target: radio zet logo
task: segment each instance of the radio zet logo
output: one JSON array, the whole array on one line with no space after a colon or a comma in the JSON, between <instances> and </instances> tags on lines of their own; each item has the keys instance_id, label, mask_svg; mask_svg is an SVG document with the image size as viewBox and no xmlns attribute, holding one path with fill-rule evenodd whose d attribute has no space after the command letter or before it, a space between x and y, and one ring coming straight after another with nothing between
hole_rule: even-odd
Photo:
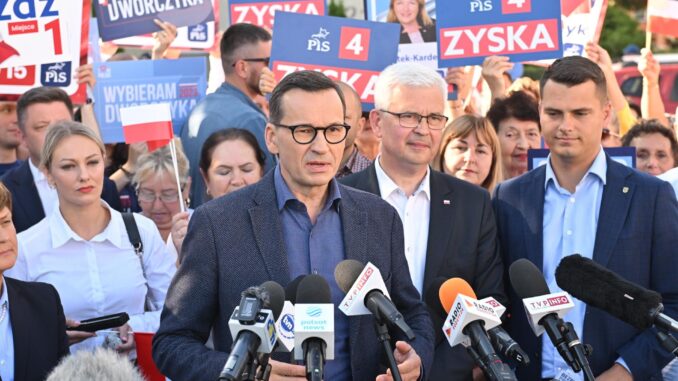
<instances>
[{"instance_id":1,"label":"radio zet logo","mask_svg":"<svg viewBox=\"0 0 678 381\"><path fill-rule=\"evenodd\" d=\"M71 69L71 62L62 62L58 63L45 64L41 65L41 84L44 86L52 86L65 87L69 86L71 81L70 77Z\"/></svg>"},{"instance_id":2,"label":"radio zet logo","mask_svg":"<svg viewBox=\"0 0 678 381\"><path fill-rule=\"evenodd\" d=\"M502 14L528 13L531 12L531 0L502 0Z\"/></svg>"}]
</instances>

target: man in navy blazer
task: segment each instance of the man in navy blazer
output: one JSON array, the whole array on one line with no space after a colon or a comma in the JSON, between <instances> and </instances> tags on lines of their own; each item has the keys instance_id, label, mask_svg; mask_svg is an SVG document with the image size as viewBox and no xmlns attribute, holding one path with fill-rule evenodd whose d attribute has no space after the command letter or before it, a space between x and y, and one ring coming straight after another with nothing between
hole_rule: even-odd
<instances>
[{"instance_id":1,"label":"man in navy blazer","mask_svg":"<svg viewBox=\"0 0 678 381\"><path fill-rule=\"evenodd\" d=\"M69 96L61 89L53 87L39 87L30 90L23 94L17 103L17 113L18 125L21 130L29 152L30 157L19 166L5 173L1 180L11 192L14 206L12 217L17 233L26 230L40 221L50 212L56 203L56 191L48 185L45 175L40 172L40 159L46 133L49 125L53 122L60 120L73 120L73 106ZM109 179L105 177L102 198L112 207L117 210L121 209L119 197L115 184Z\"/></svg>"},{"instance_id":2,"label":"man in navy blazer","mask_svg":"<svg viewBox=\"0 0 678 381\"><path fill-rule=\"evenodd\" d=\"M544 138L551 151L547 164L496 187L494 202L502 251L507 266L520 258L527 258L542 270L552 293L558 291L553 272L563 256L579 253L590 258L628 280L662 293L666 314L675 318L678 314L678 283L674 280L678 262L674 249L678 246L678 204L670 185L611 160L601 149L602 129L609 121L612 110L608 99L604 74L595 63L581 57L568 57L556 61L544 74L541 81L540 117ZM573 322L581 341L594 346L589 361L597 380L662 380L661 370L670 360L672 355L662 349L651 330L640 331L598 309L576 301L576 307L565 316L565 320ZM520 299L511 291L512 313L508 328L511 334L535 361L526 369L518 368L518 378L528 380L551 379L562 373L570 373L547 339L537 339L530 328ZM581 373L577 373L573 378L582 379Z\"/></svg>"},{"instance_id":3,"label":"man in navy blazer","mask_svg":"<svg viewBox=\"0 0 678 381\"><path fill-rule=\"evenodd\" d=\"M153 356L160 370L175 381L217 378L227 359L232 343L228 327L228 320L246 288L270 280L286 285L295 277L313 272L324 277L330 286L333 304L338 304L344 296L333 279L335 265L345 259L355 259L364 263L370 261L380 269L392 300L416 335L414 340L407 342L395 331L390 332L397 341L394 355L404 381L423 380L432 360L433 338L430 318L410 278L404 253L402 225L396 211L378 197L343 186L333 179L341 160L348 126L344 124L345 103L338 85L316 71L303 71L290 74L277 85L270 99L271 120L266 129L266 140L269 150L279 156L279 165L258 183L203 205L192 216L183 248L184 258L170 287L161 318L161 324L153 343ZM380 361L384 351L377 339L372 315L347 317L335 309L335 358L325 365L325 380L388 380L385 366ZM272 361L272 379L291 380L305 379L305 366ZM209 350L204 344L212 333L215 350Z\"/></svg>"}]
</instances>

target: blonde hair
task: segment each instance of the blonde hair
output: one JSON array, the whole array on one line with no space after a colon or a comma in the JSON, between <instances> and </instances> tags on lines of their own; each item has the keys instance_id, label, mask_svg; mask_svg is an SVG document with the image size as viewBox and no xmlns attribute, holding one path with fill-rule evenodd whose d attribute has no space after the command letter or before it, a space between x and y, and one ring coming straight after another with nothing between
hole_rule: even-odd
<instances>
[{"instance_id":1,"label":"blonde hair","mask_svg":"<svg viewBox=\"0 0 678 381\"><path fill-rule=\"evenodd\" d=\"M64 357L57 367L53 369L46 381L87 381L91 380L106 381L144 381L144 379L134 367L128 359L110 350L101 348L97 348L94 352L84 351L79 351L74 354Z\"/></svg>"},{"instance_id":2,"label":"blonde hair","mask_svg":"<svg viewBox=\"0 0 678 381\"><path fill-rule=\"evenodd\" d=\"M417 0L419 8L417 19L420 25L425 26L432 26L433 22L425 8L425 0ZM395 13L394 8L394 4L396 0L391 0L390 2L389 9L386 20L388 22L397 23L399 22Z\"/></svg>"},{"instance_id":3,"label":"blonde hair","mask_svg":"<svg viewBox=\"0 0 678 381\"><path fill-rule=\"evenodd\" d=\"M444 172L444 157L446 149L450 142L457 138L464 138L474 133L478 139L486 142L490 147L492 154L492 162L489 173L480 185L491 193L496 185L503 180L502 173L499 162L501 156L500 145L497 135L490 121L486 118L469 114L465 114L453 120L444 130L441 140L440 148L433 164L434 169Z\"/></svg>"},{"instance_id":4,"label":"blonde hair","mask_svg":"<svg viewBox=\"0 0 678 381\"><path fill-rule=\"evenodd\" d=\"M97 145L103 157L105 154L105 149L104 144L99 136L90 128L81 123L73 121L58 121L49 127L45 139L41 154L41 166L49 170L51 165L55 150L60 143L66 138L72 136L82 136L91 140Z\"/></svg>"},{"instance_id":5,"label":"blonde hair","mask_svg":"<svg viewBox=\"0 0 678 381\"><path fill-rule=\"evenodd\" d=\"M170 147L168 145L150 152L146 152L139 157L136 164L136 171L131 182L138 188L140 184L152 178L160 176L161 174L168 173L174 178L174 169L172 161ZM179 139L175 138L177 161L180 182L182 187L188 182L189 168L189 164Z\"/></svg>"}]
</instances>

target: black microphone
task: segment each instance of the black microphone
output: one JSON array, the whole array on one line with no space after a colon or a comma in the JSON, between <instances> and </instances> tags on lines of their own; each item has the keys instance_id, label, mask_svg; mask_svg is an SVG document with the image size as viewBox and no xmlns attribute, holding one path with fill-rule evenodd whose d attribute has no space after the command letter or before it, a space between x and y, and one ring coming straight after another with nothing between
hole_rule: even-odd
<instances>
[{"instance_id":1,"label":"black microphone","mask_svg":"<svg viewBox=\"0 0 678 381\"><path fill-rule=\"evenodd\" d=\"M284 291L280 285L275 282L269 281L258 287L250 287L242 293L240 305L235 309L229 321L229 328L234 339L232 348L228 358L219 376L219 380L237 381L241 379L245 370L250 371L258 353L269 353L274 349L277 339L275 329L275 321L281 310L284 302Z\"/></svg>"},{"instance_id":2,"label":"black microphone","mask_svg":"<svg viewBox=\"0 0 678 381\"><path fill-rule=\"evenodd\" d=\"M556 281L561 288L591 306L601 309L640 330L644 330L654 325L668 332L678 332L678 322L662 313L663 308L661 295L624 279L617 274L607 269L590 259L575 254L563 258L556 270Z\"/></svg>"},{"instance_id":3,"label":"black microphone","mask_svg":"<svg viewBox=\"0 0 678 381\"><path fill-rule=\"evenodd\" d=\"M397 309L391 300L384 294L386 291L385 286L370 287L368 280L378 272L376 267L371 264L365 265L356 260L349 259L340 262L336 267L334 273L335 279L340 289L348 295L355 295L374 316L377 321L381 323L388 323L397 327L404 333L409 340L413 340L415 337L414 333L405 321L404 317ZM362 279L358 279L365 268L368 270ZM379 279L379 280L383 286L383 279Z\"/></svg>"},{"instance_id":4,"label":"black microphone","mask_svg":"<svg viewBox=\"0 0 678 381\"><path fill-rule=\"evenodd\" d=\"M526 307L526 312L531 321L535 320L547 333L549 338L563 359L575 372L584 371L586 378L593 381L595 378L586 357L590 352L590 346L584 346L580 341L571 324L563 321L560 316L566 312L573 304L566 294L551 294L542 273L533 263L526 259L519 259L510 266L509 271L510 281L514 290L521 299L535 298L528 304L524 303ZM543 316L539 312L539 308L549 311ZM562 309L556 308L560 305L564 306ZM540 335L536 329L535 334Z\"/></svg>"},{"instance_id":5,"label":"black microphone","mask_svg":"<svg viewBox=\"0 0 678 381\"><path fill-rule=\"evenodd\" d=\"M491 342L493 346L498 352L524 366L528 366L530 362L529 356L527 354L520 346L500 325L487 331Z\"/></svg>"},{"instance_id":6,"label":"black microphone","mask_svg":"<svg viewBox=\"0 0 678 381\"><path fill-rule=\"evenodd\" d=\"M300 343L306 368L306 376L308 381L322 381L324 374L324 365L326 357L330 359L333 358L334 336L334 307L331 301L331 294L329 285L323 277L315 274L310 274L301 279L298 285L295 303L295 354L301 354L297 349Z\"/></svg>"}]
</instances>

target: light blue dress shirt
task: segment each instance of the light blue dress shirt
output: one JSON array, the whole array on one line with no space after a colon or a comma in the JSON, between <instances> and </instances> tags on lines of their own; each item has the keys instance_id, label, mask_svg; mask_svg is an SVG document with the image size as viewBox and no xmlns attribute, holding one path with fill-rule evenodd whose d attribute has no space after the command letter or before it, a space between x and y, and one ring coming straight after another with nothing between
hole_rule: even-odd
<instances>
[{"instance_id":1,"label":"light blue dress shirt","mask_svg":"<svg viewBox=\"0 0 678 381\"><path fill-rule=\"evenodd\" d=\"M9 313L9 304L7 286L2 276L0 276L0 281L3 285L2 289L2 293L0 297L0 376L3 381L14 381L14 355L13 336Z\"/></svg>"},{"instance_id":2,"label":"light blue dress shirt","mask_svg":"<svg viewBox=\"0 0 678 381\"><path fill-rule=\"evenodd\" d=\"M558 287L555 278L555 270L563 257L574 254L578 254L591 259L593 254L603 191L606 181L607 166L605 153L601 148L592 165L572 193L560 186L550 163L550 155L546 168L543 225L543 273L551 293L563 291ZM554 378L562 371L570 368L554 347L547 334L542 335L542 378ZM584 342L583 329L586 305L574 298L575 307L565 315L564 320L572 323L580 339ZM583 372L573 373L575 380L584 381Z\"/></svg>"}]
</instances>

